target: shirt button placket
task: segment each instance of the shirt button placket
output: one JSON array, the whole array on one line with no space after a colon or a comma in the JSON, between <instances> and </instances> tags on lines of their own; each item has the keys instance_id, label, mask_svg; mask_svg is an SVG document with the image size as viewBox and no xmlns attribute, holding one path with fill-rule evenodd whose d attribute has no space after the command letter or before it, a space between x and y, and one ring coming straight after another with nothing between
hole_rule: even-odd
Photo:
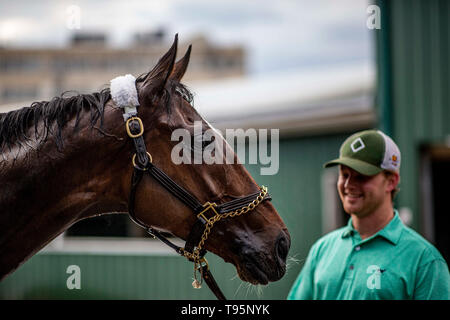
<instances>
[{"instance_id":1,"label":"shirt button placket","mask_svg":"<svg viewBox=\"0 0 450 320\"><path fill-rule=\"evenodd\" d=\"M354 262L356 261L352 261L348 266L348 268L346 274L346 278L348 279L352 279L354 277L355 271L354 272L355 268ZM359 245L353 248L355 249L353 251L355 252L359 252L361 250L361 246ZM352 260L354 260L353 258Z\"/></svg>"}]
</instances>

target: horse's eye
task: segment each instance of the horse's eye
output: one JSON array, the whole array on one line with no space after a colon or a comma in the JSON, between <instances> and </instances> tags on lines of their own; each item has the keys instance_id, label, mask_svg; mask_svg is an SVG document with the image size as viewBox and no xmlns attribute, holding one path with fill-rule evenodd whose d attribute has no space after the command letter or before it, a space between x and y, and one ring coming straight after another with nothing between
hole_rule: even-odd
<instances>
[{"instance_id":1,"label":"horse's eye","mask_svg":"<svg viewBox=\"0 0 450 320\"><path fill-rule=\"evenodd\" d=\"M194 118L192 116L188 115L186 118L186 119L190 124L194 124Z\"/></svg>"}]
</instances>

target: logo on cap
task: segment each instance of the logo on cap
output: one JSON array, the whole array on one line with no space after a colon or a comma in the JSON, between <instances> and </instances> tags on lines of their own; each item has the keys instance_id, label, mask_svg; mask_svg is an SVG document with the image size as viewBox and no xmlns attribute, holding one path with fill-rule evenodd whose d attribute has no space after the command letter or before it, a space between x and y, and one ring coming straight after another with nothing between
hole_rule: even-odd
<instances>
[{"instance_id":1,"label":"logo on cap","mask_svg":"<svg viewBox=\"0 0 450 320\"><path fill-rule=\"evenodd\" d=\"M391 163L395 166L399 165L398 164L398 159L396 155L392 155L391 159Z\"/></svg>"},{"instance_id":2,"label":"logo on cap","mask_svg":"<svg viewBox=\"0 0 450 320\"><path fill-rule=\"evenodd\" d=\"M350 146L353 152L355 153L365 148L365 146L361 138L357 138L356 140L352 142Z\"/></svg>"}]
</instances>

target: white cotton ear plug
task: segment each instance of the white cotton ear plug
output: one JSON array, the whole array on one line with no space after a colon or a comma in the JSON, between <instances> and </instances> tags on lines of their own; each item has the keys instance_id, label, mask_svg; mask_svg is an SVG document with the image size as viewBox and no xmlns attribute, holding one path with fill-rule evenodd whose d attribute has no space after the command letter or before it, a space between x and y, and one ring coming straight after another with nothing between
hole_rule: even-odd
<instances>
[{"instance_id":1,"label":"white cotton ear plug","mask_svg":"<svg viewBox=\"0 0 450 320\"><path fill-rule=\"evenodd\" d=\"M128 74L124 76L120 76L115 78L110 81L110 89L111 97L118 107L124 108L124 115L123 115L125 122L129 117L137 115L137 111L136 106L139 106L139 104L135 82L136 80L134 76Z\"/></svg>"}]
</instances>

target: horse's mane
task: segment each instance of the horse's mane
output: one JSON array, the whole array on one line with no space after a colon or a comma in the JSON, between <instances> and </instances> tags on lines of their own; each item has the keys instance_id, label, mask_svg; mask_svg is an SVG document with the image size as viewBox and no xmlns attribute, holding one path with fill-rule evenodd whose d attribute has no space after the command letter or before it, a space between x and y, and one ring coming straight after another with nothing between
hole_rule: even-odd
<instances>
[{"instance_id":1,"label":"horse's mane","mask_svg":"<svg viewBox=\"0 0 450 320\"><path fill-rule=\"evenodd\" d=\"M12 145L16 144L22 147L32 138L27 135L30 127L34 126L34 138L38 141L45 142L49 135L54 137L58 150L61 150L63 145L62 135L62 131L66 124L75 117L75 122L74 131L77 131L80 119L81 111L90 112L90 123L93 127L100 119L100 128L102 127L104 118L104 108L106 103L111 97L109 88L105 88L99 92L88 94L76 94L69 97L64 97L73 92L70 91L63 93L60 97L56 97L49 101L33 102L30 106L4 113L0 113L0 154L11 149ZM182 84L175 81L171 83L171 90L166 90L165 95L166 99L165 103L170 113L170 92L176 92L179 94L192 105L193 103L193 94ZM138 77L136 81L141 83L147 74L145 74Z\"/></svg>"},{"instance_id":2,"label":"horse's mane","mask_svg":"<svg viewBox=\"0 0 450 320\"><path fill-rule=\"evenodd\" d=\"M59 150L62 146L62 130L69 120L76 116L74 131L78 129L80 118L81 111L90 111L90 120L92 127L100 118L100 126L103 122L104 105L110 98L110 94L109 87L99 92L88 94L78 94L68 97L64 97L73 92L65 92L60 97L56 97L49 101L34 102L28 107L0 114L0 152L4 152L6 147L10 149L12 145L16 143L21 146L32 138L27 135L30 127L34 125L34 131L35 139L39 141L46 141L49 135L54 137ZM41 122L43 126L40 128Z\"/></svg>"}]
</instances>

